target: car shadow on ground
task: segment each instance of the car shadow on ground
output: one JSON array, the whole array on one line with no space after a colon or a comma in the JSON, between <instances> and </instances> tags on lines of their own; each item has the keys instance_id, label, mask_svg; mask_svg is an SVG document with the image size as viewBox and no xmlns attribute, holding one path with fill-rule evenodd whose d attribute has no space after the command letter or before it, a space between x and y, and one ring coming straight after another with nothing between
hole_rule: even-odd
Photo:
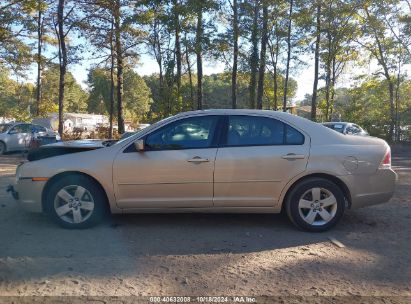
<instances>
[{"instance_id":1,"label":"car shadow on ground","mask_svg":"<svg viewBox=\"0 0 411 304\"><path fill-rule=\"evenodd\" d=\"M118 257L132 253L133 256L180 255L230 253L250 253L296 247L325 242L329 242L329 238L335 236L342 237L358 229L365 231L372 230L377 225L384 225L381 221L377 224L374 220L357 216L355 211L345 215L340 224L332 230L324 233L311 233L298 230L289 222L285 215L279 214L155 214L111 215L101 224L93 228L82 230L67 230L55 225L46 215L40 214L21 213L16 209L17 216L2 220L0 228L11 225L15 226L14 230L7 229L7 236L0 231L2 245L0 249L0 257L17 257L27 256L36 257L47 256L62 257L68 254L84 257L113 256ZM7 204L3 209L10 208L18 208Z\"/></svg>"}]
</instances>

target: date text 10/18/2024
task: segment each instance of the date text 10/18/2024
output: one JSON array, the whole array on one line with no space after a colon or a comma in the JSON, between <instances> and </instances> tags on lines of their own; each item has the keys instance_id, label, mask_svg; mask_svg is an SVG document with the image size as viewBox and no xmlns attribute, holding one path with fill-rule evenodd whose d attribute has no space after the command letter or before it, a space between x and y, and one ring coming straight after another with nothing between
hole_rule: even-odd
<instances>
[{"instance_id":1,"label":"date text 10/18/2024","mask_svg":"<svg viewBox=\"0 0 411 304\"><path fill-rule=\"evenodd\" d=\"M219 296L197 296L193 297L187 296L154 296L149 298L149 303L256 303L256 297L240 296L233 296L229 297Z\"/></svg>"}]
</instances>

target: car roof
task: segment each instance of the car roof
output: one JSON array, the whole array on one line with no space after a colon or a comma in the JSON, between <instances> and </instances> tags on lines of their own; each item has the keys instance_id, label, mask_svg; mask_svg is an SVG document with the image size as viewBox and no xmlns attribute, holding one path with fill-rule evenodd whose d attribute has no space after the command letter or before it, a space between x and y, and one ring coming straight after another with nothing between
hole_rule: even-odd
<instances>
[{"instance_id":1,"label":"car roof","mask_svg":"<svg viewBox=\"0 0 411 304\"><path fill-rule=\"evenodd\" d=\"M25 124L30 124L32 123L20 122L14 122L10 124L13 124L11 125Z\"/></svg>"},{"instance_id":2,"label":"car roof","mask_svg":"<svg viewBox=\"0 0 411 304\"><path fill-rule=\"evenodd\" d=\"M46 127L45 127L39 124L24 122L11 122L7 123L1 123L0 125L6 125L10 127L11 128L21 124L24 124L29 125L42 127L46 129L48 128Z\"/></svg>"}]
</instances>

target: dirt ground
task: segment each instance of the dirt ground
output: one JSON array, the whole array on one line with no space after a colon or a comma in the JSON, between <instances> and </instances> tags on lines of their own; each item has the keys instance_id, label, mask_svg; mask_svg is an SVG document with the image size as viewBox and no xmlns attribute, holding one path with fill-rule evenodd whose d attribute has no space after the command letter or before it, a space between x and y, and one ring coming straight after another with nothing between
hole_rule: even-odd
<instances>
[{"instance_id":1,"label":"dirt ground","mask_svg":"<svg viewBox=\"0 0 411 304\"><path fill-rule=\"evenodd\" d=\"M411 151L394 152L393 166L399 176L395 197L387 204L347 212L339 225L327 233L315 234L298 231L282 215L204 215L194 214L172 215L138 215L114 216L102 225L88 230L72 231L59 228L44 215L22 212L5 189L14 177L15 166L19 161L19 155L0 156L0 296L60 296L64 295L113 296L141 295L148 296L172 295L235 296L243 295L306 296L402 296L411 301ZM341 249L329 241L333 236L347 247Z\"/></svg>"}]
</instances>

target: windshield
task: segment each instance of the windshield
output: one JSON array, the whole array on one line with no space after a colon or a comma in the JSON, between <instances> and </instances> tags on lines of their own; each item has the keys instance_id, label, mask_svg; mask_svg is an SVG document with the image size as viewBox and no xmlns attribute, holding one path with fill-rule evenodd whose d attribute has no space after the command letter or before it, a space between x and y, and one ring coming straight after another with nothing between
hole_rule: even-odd
<instances>
[{"instance_id":1,"label":"windshield","mask_svg":"<svg viewBox=\"0 0 411 304\"><path fill-rule=\"evenodd\" d=\"M342 124L324 124L324 126L325 126L336 131L340 133L343 133L344 129L344 125Z\"/></svg>"},{"instance_id":2,"label":"windshield","mask_svg":"<svg viewBox=\"0 0 411 304\"><path fill-rule=\"evenodd\" d=\"M0 133L3 133L7 131L11 126L11 124L0 124Z\"/></svg>"}]
</instances>

